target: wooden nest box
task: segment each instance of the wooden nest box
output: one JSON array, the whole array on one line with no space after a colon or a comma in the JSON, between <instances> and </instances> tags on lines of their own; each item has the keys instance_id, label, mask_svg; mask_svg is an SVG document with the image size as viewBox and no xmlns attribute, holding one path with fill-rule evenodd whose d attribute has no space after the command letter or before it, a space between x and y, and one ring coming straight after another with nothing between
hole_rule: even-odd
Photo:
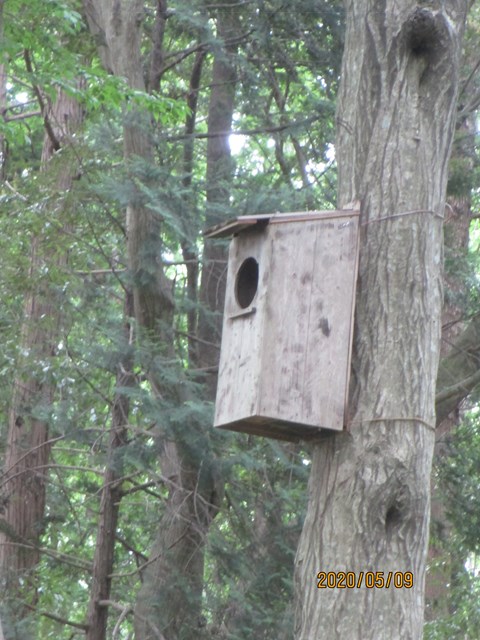
<instances>
[{"instance_id":1,"label":"wooden nest box","mask_svg":"<svg viewBox=\"0 0 480 640\"><path fill-rule=\"evenodd\" d=\"M215 238L233 235L229 253L224 317L214 426L262 436L295 441L319 435L326 429L336 431L344 429L349 376L358 257L358 209L332 211L245 216L215 227L205 233L206 237Z\"/></svg>"}]
</instances>

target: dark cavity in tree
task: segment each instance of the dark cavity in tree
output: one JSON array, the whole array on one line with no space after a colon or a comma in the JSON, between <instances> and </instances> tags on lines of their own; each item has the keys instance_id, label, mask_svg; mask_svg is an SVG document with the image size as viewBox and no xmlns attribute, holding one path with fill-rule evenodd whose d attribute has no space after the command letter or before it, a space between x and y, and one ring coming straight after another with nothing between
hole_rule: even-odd
<instances>
[{"instance_id":1,"label":"dark cavity in tree","mask_svg":"<svg viewBox=\"0 0 480 640\"><path fill-rule=\"evenodd\" d=\"M423 56L432 52L441 44L442 34L435 16L429 9L423 8L417 8L408 19L406 26L407 45L414 54L418 56Z\"/></svg>"},{"instance_id":2,"label":"dark cavity in tree","mask_svg":"<svg viewBox=\"0 0 480 640\"><path fill-rule=\"evenodd\" d=\"M253 258L249 256L242 264L239 269L236 277L235 292L236 299L241 308L247 308L253 300L256 294L258 286L259 268L257 261Z\"/></svg>"},{"instance_id":3,"label":"dark cavity in tree","mask_svg":"<svg viewBox=\"0 0 480 640\"><path fill-rule=\"evenodd\" d=\"M398 528L403 518L402 509L398 503L392 503L388 508L386 512L385 519L385 529L387 534L392 534L394 530Z\"/></svg>"}]
</instances>

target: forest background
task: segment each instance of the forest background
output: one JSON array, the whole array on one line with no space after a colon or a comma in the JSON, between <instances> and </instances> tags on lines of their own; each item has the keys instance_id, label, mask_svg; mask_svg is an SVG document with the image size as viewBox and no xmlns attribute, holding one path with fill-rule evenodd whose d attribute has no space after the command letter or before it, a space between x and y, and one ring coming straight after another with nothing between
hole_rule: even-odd
<instances>
[{"instance_id":1,"label":"forest background","mask_svg":"<svg viewBox=\"0 0 480 640\"><path fill-rule=\"evenodd\" d=\"M201 230L237 215L336 208L335 112L344 34L343 3L312 0L152 1L123 3L130 8L115 22L116 1L0 1L0 171L0 327L3 350L0 360L0 447L3 471L0 482L0 617L5 638L124 638L138 638L289 639L293 633L293 560L306 511L309 447L212 430L226 260L226 242L204 241ZM425 638L476 638L480 627L478 563L475 556L480 546L480 494L479 357L480 351L477 109L480 103L478 8L472 10L467 31L445 226L445 291L442 364L437 388L437 452L432 483L434 494Z\"/></svg>"}]
</instances>

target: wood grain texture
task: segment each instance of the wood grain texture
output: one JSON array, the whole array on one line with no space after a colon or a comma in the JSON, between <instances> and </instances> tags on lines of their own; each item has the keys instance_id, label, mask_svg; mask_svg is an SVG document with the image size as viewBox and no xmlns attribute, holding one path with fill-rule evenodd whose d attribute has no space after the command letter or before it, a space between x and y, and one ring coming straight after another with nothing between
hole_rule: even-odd
<instances>
[{"instance_id":1,"label":"wood grain texture","mask_svg":"<svg viewBox=\"0 0 480 640\"><path fill-rule=\"evenodd\" d=\"M430 475L434 438L434 399L440 340L442 229L447 168L455 117L462 35L468 3L457 0L448 3L422 4L438 27L439 39L412 47L412 25L419 8L413 0L390 2L371 0L346 0L346 40L338 99L336 153L340 204L354 200L362 201L359 277L357 285L349 408L351 419L349 432L336 432L327 441L311 446L312 460L307 512L296 556L295 590L296 594L294 640L326 638L398 639L420 640L423 636L424 581L428 540ZM411 571L416 581L411 589L315 589L315 573L323 571Z\"/></svg>"},{"instance_id":2,"label":"wood grain texture","mask_svg":"<svg viewBox=\"0 0 480 640\"><path fill-rule=\"evenodd\" d=\"M326 216L272 217L267 227L242 230L233 240L230 249L224 324L216 407L215 425L254 434L294 440L321 435L321 429L342 430L344 426L345 400L347 392L357 261L358 212L328 212ZM259 263L259 279L257 293L247 313L242 313L235 294L236 277L243 262L252 256Z\"/></svg>"}]
</instances>

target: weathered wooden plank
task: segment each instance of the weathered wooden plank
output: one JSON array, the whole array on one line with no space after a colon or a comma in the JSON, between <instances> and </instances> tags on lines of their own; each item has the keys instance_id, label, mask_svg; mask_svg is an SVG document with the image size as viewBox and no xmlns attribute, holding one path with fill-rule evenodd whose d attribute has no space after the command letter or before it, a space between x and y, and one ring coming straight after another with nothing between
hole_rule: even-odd
<instances>
[{"instance_id":1,"label":"weathered wooden plank","mask_svg":"<svg viewBox=\"0 0 480 640\"><path fill-rule=\"evenodd\" d=\"M257 225L297 222L302 220L309 221L315 219L339 218L343 216L349 217L359 215L359 210L353 209L345 209L343 210L334 210L282 213L263 214L239 216L222 223L213 226L203 232L203 236L209 238L219 238L228 237L239 233L250 227Z\"/></svg>"},{"instance_id":2,"label":"weathered wooden plank","mask_svg":"<svg viewBox=\"0 0 480 640\"><path fill-rule=\"evenodd\" d=\"M339 430L344 427L345 405L348 389L358 251L358 211L341 211L310 214L278 214L268 217L266 223L243 228L231 242L215 420L215 426L288 440L316 437L324 430ZM265 215L250 218L265 220Z\"/></svg>"},{"instance_id":3,"label":"weathered wooden plank","mask_svg":"<svg viewBox=\"0 0 480 640\"><path fill-rule=\"evenodd\" d=\"M317 225L315 262L313 272L309 324L306 339L306 351L302 421L308 423L321 421L322 426L332 429L342 429L344 425L345 401L349 376L352 324L357 262L357 236L358 220L353 218L346 222L342 220L334 220Z\"/></svg>"},{"instance_id":4,"label":"weathered wooden plank","mask_svg":"<svg viewBox=\"0 0 480 640\"><path fill-rule=\"evenodd\" d=\"M268 263L268 250L269 246L263 233L243 234L231 243L229 255L229 269L227 279L222 343L219 370L215 420L215 425L226 422L232 422L255 414L261 363L260 358L264 310L266 267ZM235 282L237 273L243 261L251 256L259 263L259 275L258 290L255 299L255 312L247 313L238 304L235 294Z\"/></svg>"},{"instance_id":5,"label":"weathered wooden plank","mask_svg":"<svg viewBox=\"0 0 480 640\"><path fill-rule=\"evenodd\" d=\"M262 373L259 402L260 402L259 414L296 423L302 423L302 411L306 354L312 275L315 258L315 244L312 240L315 236L316 221L277 225L270 227L270 239L272 243L271 268L266 308L266 320L262 345Z\"/></svg>"}]
</instances>

